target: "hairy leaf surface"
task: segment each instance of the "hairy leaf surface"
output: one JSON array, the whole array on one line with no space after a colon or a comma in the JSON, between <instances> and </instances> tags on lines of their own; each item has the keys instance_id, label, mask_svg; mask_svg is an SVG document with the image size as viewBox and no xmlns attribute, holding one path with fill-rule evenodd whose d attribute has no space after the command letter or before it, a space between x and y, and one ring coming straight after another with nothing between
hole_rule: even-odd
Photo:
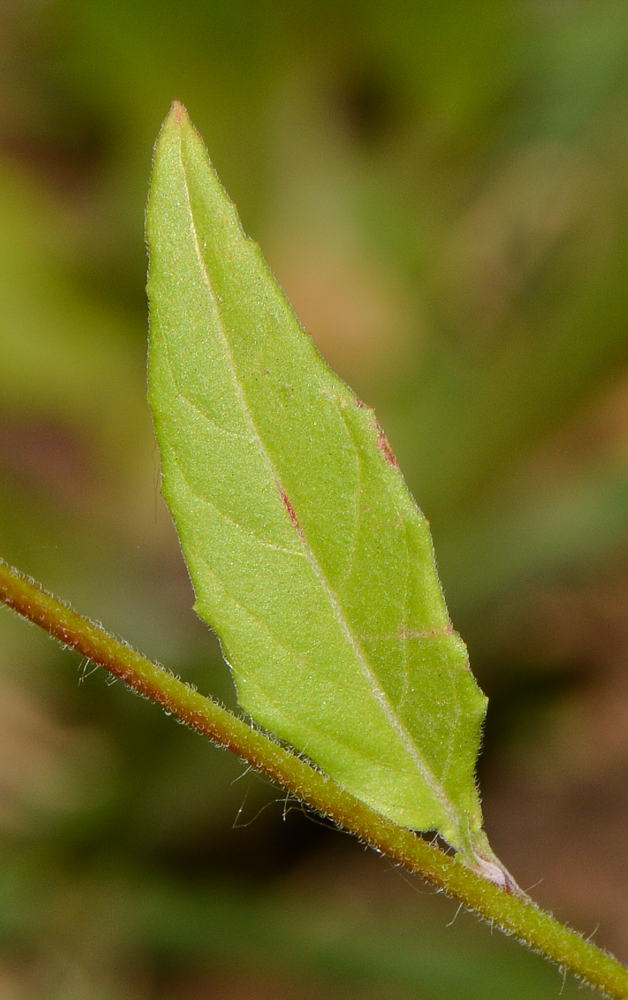
<instances>
[{"instance_id":1,"label":"hairy leaf surface","mask_svg":"<svg viewBox=\"0 0 628 1000\"><path fill-rule=\"evenodd\" d=\"M256 245L243 233L237 213L215 174L203 144L180 104L174 104L157 142L147 220L150 261L149 295L151 304L150 395L162 460L163 490L177 527L194 586L197 613L217 631L234 676L241 706L258 723L305 754L344 787L401 826L436 831L467 856L480 841L481 813L473 774L486 702L469 670L466 648L452 628L437 575L428 524L411 497L376 417L328 367L297 320Z\"/></svg>"}]
</instances>

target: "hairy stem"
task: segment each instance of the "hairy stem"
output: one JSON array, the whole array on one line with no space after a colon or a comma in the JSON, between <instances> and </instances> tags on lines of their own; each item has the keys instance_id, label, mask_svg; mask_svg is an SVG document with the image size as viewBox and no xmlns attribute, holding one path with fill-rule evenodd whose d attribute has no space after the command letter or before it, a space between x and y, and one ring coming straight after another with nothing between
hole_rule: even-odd
<instances>
[{"instance_id":1,"label":"hairy stem","mask_svg":"<svg viewBox=\"0 0 628 1000\"><path fill-rule=\"evenodd\" d=\"M101 666L138 693L155 702L193 728L230 750L313 808L410 871L417 874L489 921L615 999L628 1000L628 969L599 948L553 918L526 897L510 893L410 831L387 820L317 770L238 717L184 683L163 667L151 662L95 624L83 618L0 560L0 599L24 618L38 625L62 642Z\"/></svg>"}]
</instances>

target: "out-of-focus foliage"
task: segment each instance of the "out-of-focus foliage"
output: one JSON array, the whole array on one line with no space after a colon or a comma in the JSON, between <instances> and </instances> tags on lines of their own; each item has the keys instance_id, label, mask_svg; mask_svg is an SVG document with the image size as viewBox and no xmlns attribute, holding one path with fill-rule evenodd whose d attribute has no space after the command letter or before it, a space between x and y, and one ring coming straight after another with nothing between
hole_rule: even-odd
<instances>
[{"instance_id":1,"label":"out-of-focus foliage","mask_svg":"<svg viewBox=\"0 0 628 1000\"><path fill-rule=\"evenodd\" d=\"M152 656L232 703L231 685L212 638L190 612L192 597L171 526L158 495L158 474L145 393L144 206L152 142L172 98L184 100L206 138L216 167L296 307L330 362L378 412L412 488L430 520L453 620L469 642L475 670L493 701L484 760L485 811L494 848L524 885L546 879L534 894L605 943L627 956L628 590L628 11L618 0L410 3L189 0L181 7L162 0L6 0L0 7L0 552ZM4 612L0 648L0 992L11 998L347 996L556 996L558 975L460 920L445 931L447 904L417 894L348 841L277 805L258 813L277 793L239 765L86 667Z\"/></svg>"}]
</instances>

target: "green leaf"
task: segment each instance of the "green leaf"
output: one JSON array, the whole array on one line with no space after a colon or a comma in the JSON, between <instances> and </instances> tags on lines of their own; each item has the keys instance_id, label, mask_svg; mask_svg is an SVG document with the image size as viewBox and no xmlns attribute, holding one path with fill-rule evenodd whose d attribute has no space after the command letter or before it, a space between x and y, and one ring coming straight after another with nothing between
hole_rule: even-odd
<instances>
[{"instance_id":1,"label":"green leaf","mask_svg":"<svg viewBox=\"0 0 628 1000\"><path fill-rule=\"evenodd\" d=\"M249 240L183 107L175 101L157 142L147 220L150 266L149 293L151 308L150 397L162 459L163 491L175 521L196 593L196 612L217 631L235 679L240 705L256 722L304 754L348 790L398 824L423 831L436 830L468 859L487 858L474 772L486 702L469 670L466 647L452 628L437 575L428 524L411 497L375 415L329 369L298 322L255 243Z\"/></svg>"}]
</instances>

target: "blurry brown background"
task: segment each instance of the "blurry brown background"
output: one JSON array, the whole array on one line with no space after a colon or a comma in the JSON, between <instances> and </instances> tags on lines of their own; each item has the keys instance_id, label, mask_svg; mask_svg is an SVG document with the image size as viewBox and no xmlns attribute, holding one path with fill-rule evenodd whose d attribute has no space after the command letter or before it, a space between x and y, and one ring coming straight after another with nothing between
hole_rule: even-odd
<instances>
[{"instance_id":1,"label":"blurry brown background","mask_svg":"<svg viewBox=\"0 0 628 1000\"><path fill-rule=\"evenodd\" d=\"M173 97L185 101L242 216L328 360L378 412L413 491L432 524L439 563L454 622L470 645L473 667L491 701L480 773L489 835L497 852L535 898L628 961L628 5L604 1L320 0L0 0L0 553L56 593L180 674L234 705L230 679L210 634L191 612L192 596L173 530L158 492L158 464L146 402L143 213L154 137ZM259 778L3 610L0 614L0 996L5 1000L239 1000L349 998L551 998L560 994L561 975L339 833L327 829Z\"/></svg>"}]
</instances>

